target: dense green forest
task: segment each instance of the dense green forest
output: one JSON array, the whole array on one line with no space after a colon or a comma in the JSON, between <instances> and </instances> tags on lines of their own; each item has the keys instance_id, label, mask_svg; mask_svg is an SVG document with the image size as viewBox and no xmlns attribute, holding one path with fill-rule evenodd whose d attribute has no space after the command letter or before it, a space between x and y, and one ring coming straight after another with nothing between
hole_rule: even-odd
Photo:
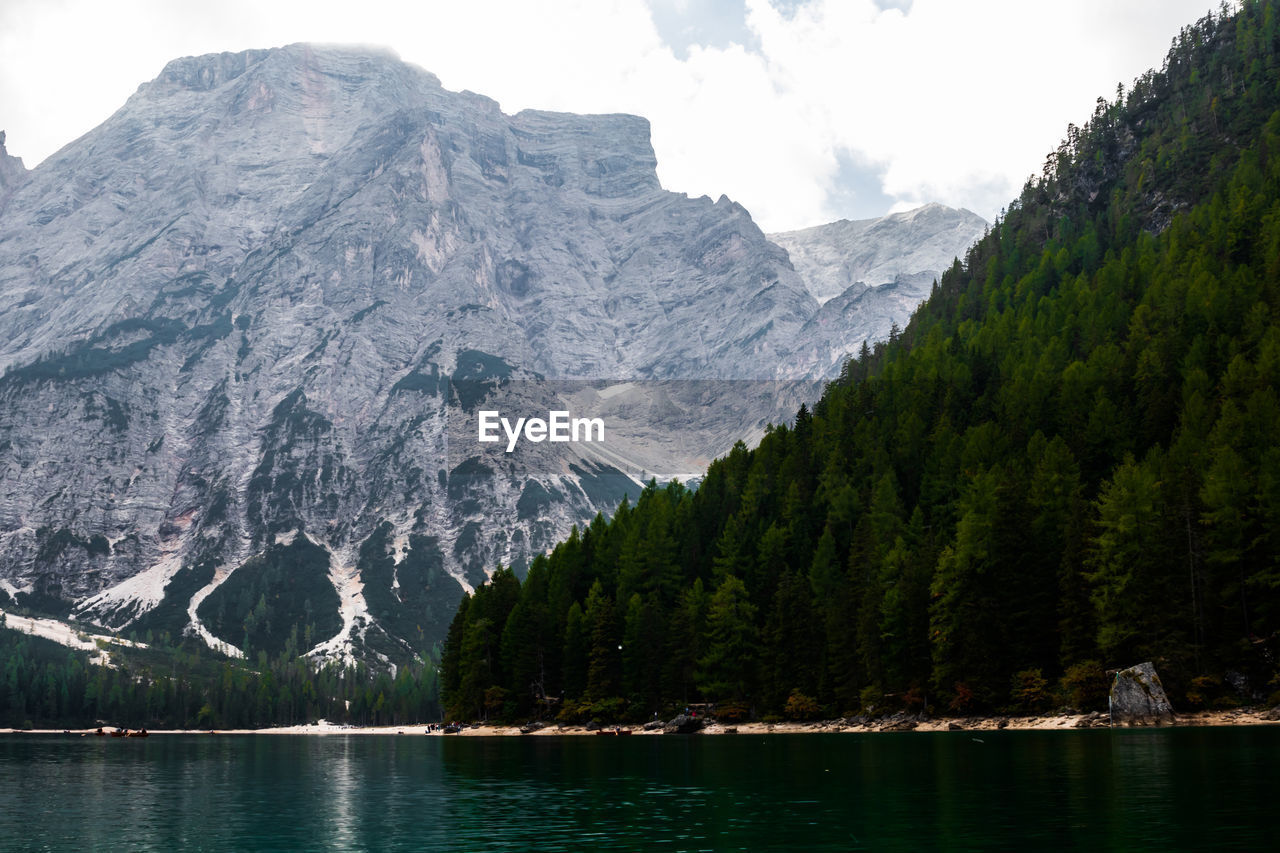
<instances>
[{"instance_id":1,"label":"dense green forest","mask_svg":"<svg viewBox=\"0 0 1280 853\"><path fill-rule=\"evenodd\" d=\"M270 659L262 652L253 665L203 653L197 643L171 647L163 635L143 649L112 646L112 667L89 662L87 654L6 627L0 613L0 727L78 727L101 724L140 728L241 728L310 723L319 719L361 725L405 724L440 719L435 663L427 661L401 667L394 673L372 670L361 664L345 667L335 663L320 666L299 654L295 636L277 658Z\"/></svg>"},{"instance_id":2,"label":"dense green forest","mask_svg":"<svg viewBox=\"0 0 1280 853\"><path fill-rule=\"evenodd\" d=\"M1276 3L1251 0L1184 29L1164 62L1076 126L986 236L945 274L905 330L853 360L812 409L768 433L755 451L740 445L712 465L699 489L651 485L607 522L601 517L532 564L523 582L505 568L461 604L448 634L441 676L447 715L465 718L640 719L693 701L716 701L723 716L825 716L928 707L941 714L1106 706L1107 671L1152 659L1179 710L1279 698L1280 582L1280 28Z\"/></svg>"}]
</instances>

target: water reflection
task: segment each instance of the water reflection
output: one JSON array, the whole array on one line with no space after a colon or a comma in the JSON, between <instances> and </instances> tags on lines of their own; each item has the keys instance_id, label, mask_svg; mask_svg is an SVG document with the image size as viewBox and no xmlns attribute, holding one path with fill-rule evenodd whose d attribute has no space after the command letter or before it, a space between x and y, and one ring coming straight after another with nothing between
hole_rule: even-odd
<instances>
[{"instance_id":1,"label":"water reflection","mask_svg":"<svg viewBox=\"0 0 1280 853\"><path fill-rule=\"evenodd\" d=\"M356 775L353 767L350 738L342 737L329 752L335 753L326 761L322 761L320 766L328 770L326 783L322 792L328 811L327 820L330 830L325 836L331 850L357 850L355 840L356 817L353 799L356 789Z\"/></svg>"},{"instance_id":2,"label":"water reflection","mask_svg":"<svg viewBox=\"0 0 1280 853\"><path fill-rule=\"evenodd\" d=\"M144 741L0 735L0 788L7 798L0 815L0 848L67 850L429 850L731 849L884 850L1084 847L1103 850L1266 849L1280 827L1271 799L1276 784L1280 729L984 733L979 743L967 733L801 736L450 739L417 737L154 737Z\"/></svg>"}]
</instances>

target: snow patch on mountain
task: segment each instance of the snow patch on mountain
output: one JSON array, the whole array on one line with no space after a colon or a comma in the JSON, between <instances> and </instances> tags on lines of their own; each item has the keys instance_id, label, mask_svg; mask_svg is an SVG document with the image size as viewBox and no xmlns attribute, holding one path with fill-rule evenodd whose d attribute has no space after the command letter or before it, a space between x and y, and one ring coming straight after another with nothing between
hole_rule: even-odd
<instances>
[{"instance_id":1,"label":"snow patch on mountain","mask_svg":"<svg viewBox=\"0 0 1280 853\"><path fill-rule=\"evenodd\" d=\"M72 649L92 652L90 659L93 664L111 666L110 647L114 645L145 649L147 644L110 635L94 634L57 619L24 616L0 610L0 614L7 628L51 641Z\"/></svg>"},{"instance_id":2,"label":"snow patch on mountain","mask_svg":"<svg viewBox=\"0 0 1280 853\"><path fill-rule=\"evenodd\" d=\"M182 567L182 554L175 549L161 555L157 562L138 574L78 603L75 609L78 614L89 621L106 627L110 624L126 624L130 619L155 607L163 600L168 583Z\"/></svg>"}]
</instances>

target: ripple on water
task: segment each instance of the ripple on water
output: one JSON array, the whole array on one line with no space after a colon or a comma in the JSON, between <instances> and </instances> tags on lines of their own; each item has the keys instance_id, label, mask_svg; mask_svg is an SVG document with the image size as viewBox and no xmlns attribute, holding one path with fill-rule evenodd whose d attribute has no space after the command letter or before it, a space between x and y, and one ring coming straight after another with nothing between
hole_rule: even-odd
<instances>
[{"instance_id":1,"label":"ripple on water","mask_svg":"<svg viewBox=\"0 0 1280 853\"><path fill-rule=\"evenodd\" d=\"M1280 816L1269 800L1276 787L1280 729L1186 730L994 733L981 748L947 733L878 739L819 734L764 739L640 738L603 743L594 738L464 739L349 737L154 737L145 741L24 735L0 736L0 848L64 850L533 850L730 849L883 850L1075 847L1122 849L1267 849L1280 829Z\"/></svg>"}]
</instances>

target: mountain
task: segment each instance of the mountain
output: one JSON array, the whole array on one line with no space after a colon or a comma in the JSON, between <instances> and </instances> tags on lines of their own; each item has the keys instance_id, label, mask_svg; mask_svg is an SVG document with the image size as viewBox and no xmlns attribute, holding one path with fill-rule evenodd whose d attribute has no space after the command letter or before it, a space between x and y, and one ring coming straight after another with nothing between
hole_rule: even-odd
<instances>
[{"instance_id":1,"label":"mountain","mask_svg":"<svg viewBox=\"0 0 1280 853\"><path fill-rule=\"evenodd\" d=\"M21 159L8 154L5 145L5 133L0 130L0 210L2 210L4 202L21 181L25 178L27 171Z\"/></svg>"},{"instance_id":2,"label":"mountain","mask_svg":"<svg viewBox=\"0 0 1280 853\"><path fill-rule=\"evenodd\" d=\"M863 345L885 340L894 327L903 328L918 306L929 296L934 282L987 231L988 222L968 210L956 210L936 203L874 219L835 222L806 229L769 235L770 240L787 250L790 261L821 307L806 323L798 335L793 359L816 375L829 376L837 374L850 353L857 353Z\"/></svg>"},{"instance_id":3,"label":"mountain","mask_svg":"<svg viewBox=\"0 0 1280 853\"><path fill-rule=\"evenodd\" d=\"M30 171L0 153L0 592L32 608L133 631L192 632L230 655L295 645L312 653L402 659L440 640L458 599L501 563L521 568L576 524L612 508L650 476L695 476L737 439L758 437L813 393L813 367L792 352L818 306L780 248L768 241L740 204L667 192L658 183L647 121L630 115L583 116L527 111L509 117L485 96L445 91L434 76L377 51L295 46L175 60L105 122ZM609 416L608 443L527 445L513 453L477 442L478 411L489 406L526 416L562 408Z\"/></svg>"},{"instance_id":4,"label":"mountain","mask_svg":"<svg viewBox=\"0 0 1280 853\"><path fill-rule=\"evenodd\" d=\"M933 202L915 209L866 220L843 220L800 230L769 234L769 239L786 250L794 267L813 296L821 305L854 289L856 294L904 279L937 278L982 235L989 224L979 216L965 209L953 209ZM902 326L910 314L897 318ZM916 302L928 295L927 288Z\"/></svg>"},{"instance_id":5,"label":"mountain","mask_svg":"<svg viewBox=\"0 0 1280 853\"><path fill-rule=\"evenodd\" d=\"M504 571L460 605L449 632L440 679L449 716L525 718L554 711L564 721L644 720L700 700L716 703L719 719L903 714L934 713L1040 713L1053 708L1106 709L1111 672L1152 661L1176 709L1280 703L1280 189L1280 6L1272 0L1245 0L1182 30L1165 61L1069 133L999 222L941 275L937 288L899 334L848 362L817 403L749 449L741 445L711 465L698 490L654 485L607 523L602 519L534 561L523 581Z\"/></svg>"}]
</instances>

